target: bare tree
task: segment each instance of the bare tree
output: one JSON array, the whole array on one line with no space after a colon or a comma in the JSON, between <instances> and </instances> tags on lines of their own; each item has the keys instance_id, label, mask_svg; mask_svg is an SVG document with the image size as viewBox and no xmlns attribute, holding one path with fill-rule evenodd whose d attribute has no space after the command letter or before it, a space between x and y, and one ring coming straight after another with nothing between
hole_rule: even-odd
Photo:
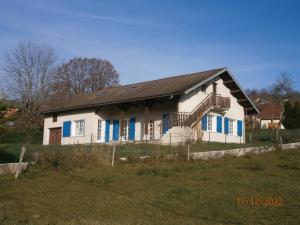
<instances>
[{"instance_id":1,"label":"bare tree","mask_svg":"<svg viewBox=\"0 0 300 225\"><path fill-rule=\"evenodd\" d=\"M246 123L249 130L249 141L252 145L253 143L253 135L255 128L257 128L258 127L257 116L256 114L251 114L253 115L247 115L245 118Z\"/></svg>"},{"instance_id":2,"label":"bare tree","mask_svg":"<svg viewBox=\"0 0 300 225\"><path fill-rule=\"evenodd\" d=\"M52 76L56 60L56 57L53 49L45 44L36 44L29 41L24 41L17 44L15 48L5 55L5 65L3 69L6 73L6 79L8 82L10 94L20 101L22 109L22 117L23 121L26 121L26 126L36 128L41 127L40 107L47 97L49 93Z\"/></svg>"},{"instance_id":3,"label":"bare tree","mask_svg":"<svg viewBox=\"0 0 300 225\"><path fill-rule=\"evenodd\" d=\"M274 100L276 104L280 104L282 107L282 111L280 116L280 120L276 131L276 140L279 141L279 131L283 121L285 114L285 104L289 99L291 96L293 92L293 81L290 76L285 73L282 73L278 78L276 82L271 88L271 93L273 94Z\"/></svg>"},{"instance_id":4,"label":"bare tree","mask_svg":"<svg viewBox=\"0 0 300 225\"><path fill-rule=\"evenodd\" d=\"M82 93L91 92L115 85L119 83L119 75L112 64L108 61L100 59L94 58L73 58L67 63L60 65L57 70L54 77L53 94L61 96L72 95Z\"/></svg>"}]
</instances>

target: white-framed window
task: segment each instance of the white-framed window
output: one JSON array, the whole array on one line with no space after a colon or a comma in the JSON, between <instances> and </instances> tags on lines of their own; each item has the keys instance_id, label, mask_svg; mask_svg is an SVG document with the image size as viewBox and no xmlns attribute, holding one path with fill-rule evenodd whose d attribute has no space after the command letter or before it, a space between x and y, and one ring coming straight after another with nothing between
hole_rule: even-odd
<instances>
[{"instance_id":1,"label":"white-framed window","mask_svg":"<svg viewBox=\"0 0 300 225\"><path fill-rule=\"evenodd\" d=\"M97 134L97 139L99 142L102 138L102 121L104 120L98 119Z\"/></svg>"},{"instance_id":2,"label":"white-framed window","mask_svg":"<svg viewBox=\"0 0 300 225\"><path fill-rule=\"evenodd\" d=\"M209 131L213 131L213 124L214 116L210 115L208 115L207 118L207 130Z\"/></svg>"},{"instance_id":3,"label":"white-framed window","mask_svg":"<svg viewBox=\"0 0 300 225\"><path fill-rule=\"evenodd\" d=\"M229 120L229 124L228 133L232 135L233 133L234 135L234 120L230 119Z\"/></svg>"},{"instance_id":4,"label":"white-framed window","mask_svg":"<svg viewBox=\"0 0 300 225\"><path fill-rule=\"evenodd\" d=\"M123 136L121 136L121 138L123 141L127 141L128 140L129 128L129 121L130 120L126 119L124 120L123 121L123 126L121 126L121 129L123 129ZM121 130L120 131L121 133Z\"/></svg>"},{"instance_id":5,"label":"white-framed window","mask_svg":"<svg viewBox=\"0 0 300 225\"><path fill-rule=\"evenodd\" d=\"M75 136L84 136L85 128L85 121L83 120L76 120L78 121L74 121L75 127L74 137Z\"/></svg>"}]
</instances>

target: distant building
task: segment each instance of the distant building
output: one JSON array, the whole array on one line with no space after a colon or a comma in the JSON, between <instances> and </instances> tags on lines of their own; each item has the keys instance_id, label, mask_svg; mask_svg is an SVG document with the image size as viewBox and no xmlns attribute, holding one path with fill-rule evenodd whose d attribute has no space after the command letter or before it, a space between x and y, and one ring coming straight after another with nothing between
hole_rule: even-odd
<instances>
[{"instance_id":1,"label":"distant building","mask_svg":"<svg viewBox=\"0 0 300 225\"><path fill-rule=\"evenodd\" d=\"M283 108L282 106L278 104L267 103L265 104L261 104L259 108L260 110L258 117L260 124L260 128L263 129L270 129L277 128L279 123L281 114L283 110ZM281 125L281 129L284 129L284 127L285 126Z\"/></svg>"}]
</instances>

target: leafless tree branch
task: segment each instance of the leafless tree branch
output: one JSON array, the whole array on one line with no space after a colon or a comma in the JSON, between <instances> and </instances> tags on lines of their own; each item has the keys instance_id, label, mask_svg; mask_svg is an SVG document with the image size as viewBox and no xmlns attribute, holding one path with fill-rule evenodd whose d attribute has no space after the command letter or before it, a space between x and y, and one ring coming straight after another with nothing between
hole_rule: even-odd
<instances>
[{"instance_id":1,"label":"leafless tree branch","mask_svg":"<svg viewBox=\"0 0 300 225\"><path fill-rule=\"evenodd\" d=\"M36 128L41 126L41 118L39 112L41 105L46 99L49 93L51 85L53 71L55 66L56 58L54 51L51 47L43 44L36 44L28 41L21 42L5 56L5 65L3 69L5 72L10 94L20 101L22 108L23 119L25 119L27 126Z\"/></svg>"}]
</instances>

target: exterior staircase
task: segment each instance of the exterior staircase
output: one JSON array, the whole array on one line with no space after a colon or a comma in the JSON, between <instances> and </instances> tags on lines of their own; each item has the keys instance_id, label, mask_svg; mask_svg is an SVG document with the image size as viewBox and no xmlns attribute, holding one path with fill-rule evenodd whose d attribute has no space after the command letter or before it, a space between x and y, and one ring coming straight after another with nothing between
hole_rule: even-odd
<instances>
[{"instance_id":1,"label":"exterior staircase","mask_svg":"<svg viewBox=\"0 0 300 225\"><path fill-rule=\"evenodd\" d=\"M226 111L230 108L230 98L223 97L219 94L211 93L199 104L197 105L191 113L181 112L177 112L171 113L167 119L164 123L168 126L168 130L162 137L162 142L167 144L170 138L170 133L171 135L171 142L175 143L177 139L177 141L182 143L191 138L193 130L200 121L203 116L207 113L212 110L222 113ZM197 136L202 136L198 134ZM173 135L173 141L172 140Z\"/></svg>"},{"instance_id":2,"label":"exterior staircase","mask_svg":"<svg viewBox=\"0 0 300 225\"><path fill-rule=\"evenodd\" d=\"M201 119L207 112L211 110L215 110L221 112L227 111L230 107L230 98L224 97L218 94L211 93L199 104L195 107L195 108L191 113L179 112L175 112L169 115L169 128L176 126L190 127L193 128Z\"/></svg>"}]
</instances>

